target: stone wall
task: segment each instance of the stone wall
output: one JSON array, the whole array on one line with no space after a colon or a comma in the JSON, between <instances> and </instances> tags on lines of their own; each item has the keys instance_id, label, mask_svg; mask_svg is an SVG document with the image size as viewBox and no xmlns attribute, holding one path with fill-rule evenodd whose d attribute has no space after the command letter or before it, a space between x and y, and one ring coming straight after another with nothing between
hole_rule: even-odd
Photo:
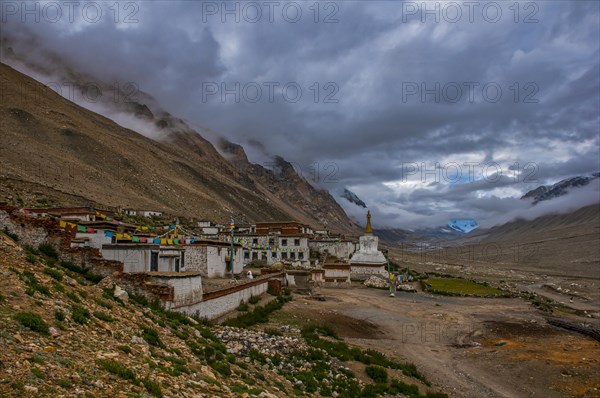
<instances>
[{"instance_id":1,"label":"stone wall","mask_svg":"<svg viewBox=\"0 0 600 398\"><path fill-rule=\"evenodd\" d=\"M29 220L21 220L11 217L7 211L0 210L0 230L6 229L9 233L16 234L19 239L18 244L29 246L36 248L43 243L48 243L48 237L49 235L47 231L44 227L37 227L26 221Z\"/></svg>"},{"instance_id":2,"label":"stone wall","mask_svg":"<svg viewBox=\"0 0 600 398\"><path fill-rule=\"evenodd\" d=\"M185 270L188 271L200 272L203 276L211 278L216 277L223 277L228 271L229 263L226 261L231 249L227 247L204 245L185 245ZM240 274L243 270L243 253L241 247L235 247L234 252L234 274Z\"/></svg>"},{"instance_id":3,"label":"stone wall","mask_svg":"<svg viewBox=\"0 0 600 398\"><path fill-rule=\"evenodd\" d=\"M350 288L351 286L351 281L343 282L332 281L322 282L321 286L327 288Z\"/></svg>"},{"instance_id":4,"label":"stone wall","mask_svg":"<svg viewBox=\"0 0 600 398\"><path fill-rule=\"evenodd\" d=\"M350 277L354 280L366 280L369 276L374 275L380 275L385 277L387 276L387 272L384 265L378 266L365 266L351 265Z\"/></svg>"},{"instance_id":5,"label":"stone wall","mask_svg":"<svg viewBox=\"0 0 600 398\"><path fill-rule=\"evenodd\" d=\"M325 272L324 277L327 278L349 278L350 276L350 270L348 269L327 268L326 268L325 267Z\"/></svg>"},{"instance_id":6,"label":"stone wall","mask_svg":"<svg viewBox=\"0 0 600 398\"><path fill-rule=\"evenodd\" d=\"M185 265L184 269L187 271L200 272L204 276L208 276L207 269L207 253L206 246L194 245L184 245L185 251Z\"/></svg>"},{"instance_id":7,"label":"stone wall","mask_svg":"<svg viewBox=\"0 0 600 398\"><path fill-rule=\"evenodd\" d=\"M316 251L320 253L324 253L326 252L330 255L335 256L341 259L349 259L356 249L355 243L346 241L340 242L337 245L336 242L330 241L309 241L309 246L312 251Z\"/></svg>"}]
</instances>

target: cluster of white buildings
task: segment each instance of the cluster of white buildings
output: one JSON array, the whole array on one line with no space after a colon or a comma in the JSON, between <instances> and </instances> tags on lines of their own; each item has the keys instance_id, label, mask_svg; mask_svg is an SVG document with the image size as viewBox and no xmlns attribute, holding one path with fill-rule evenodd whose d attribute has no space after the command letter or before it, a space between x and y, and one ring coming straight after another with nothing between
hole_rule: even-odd
<instances>
[{"instance_id":1,"label":"cluster of white buildings","mask_svg":"<svg viewBox=\"0 0 600 398\"><path fill-rule=\"evenodd\" d=\"M315 273L315 281L349 283L351 279L364 279L373 274L385 275L387 260L378 247L378 238L373 235L370 212L368 213L366 231L357 244L354 240L331 236L327 231L315 231L309 226L295 221L277 222L261 222L247 226L239 226L234 229L233 240L229 227L208 222L198 222L199 233L197 239L168 240L168 245L163 238L159 244L151 235L136 242L115 240L119 229L123 234L136 228L132 225L102 220L83 222L88 230L76 232L72 245L97 248L105 259L119 261L124 264L123 272L133 273L161 273L194 272L204 277L215 278L241 274L247 265L268 266L282 262L294 268L316 269L321 271ZM319 263L320 256L326 259Z\"/></svg>"}]
</instances>

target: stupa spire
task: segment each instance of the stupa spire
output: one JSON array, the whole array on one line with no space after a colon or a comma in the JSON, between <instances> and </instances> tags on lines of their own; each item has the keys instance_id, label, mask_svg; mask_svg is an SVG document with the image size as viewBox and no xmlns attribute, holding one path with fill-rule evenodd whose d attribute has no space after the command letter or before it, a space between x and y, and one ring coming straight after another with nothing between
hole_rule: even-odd
<instances>
[{"instance_id":1,"label":"stupa spire","mask_svg":"<svg viewBox=\"0 0 600 398\"><path fill-rule=\"evenodd\" d=\"M366 232L365 230L366 235L372 235L373 233L371 222L371 216L370 211L369 209L367 213L367 217Z\"/></svg>"}]
</instances>

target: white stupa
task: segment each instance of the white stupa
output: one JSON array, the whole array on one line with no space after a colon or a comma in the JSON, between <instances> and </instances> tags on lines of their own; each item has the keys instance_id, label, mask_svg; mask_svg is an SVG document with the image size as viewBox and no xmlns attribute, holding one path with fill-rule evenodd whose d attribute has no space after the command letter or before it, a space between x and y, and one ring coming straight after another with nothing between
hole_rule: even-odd
<instances>
[{"instance_id":1,"label":"white stupa","mask_svg":"<svg viewBox=\"0 0 600 398\"><path fill-rule=\"evenodd\" d=\"M367 216L367 222L365 234L359 238L359 247L358 251L354 253L349 262L350 264L351 279L365 279L372 275L379 275L386 276L387 274L386 268L387 260L381 251L378 250L378 237L373 235L373 232L371 224L371 215L369 210Z\"/></svg>"}]
</instances>

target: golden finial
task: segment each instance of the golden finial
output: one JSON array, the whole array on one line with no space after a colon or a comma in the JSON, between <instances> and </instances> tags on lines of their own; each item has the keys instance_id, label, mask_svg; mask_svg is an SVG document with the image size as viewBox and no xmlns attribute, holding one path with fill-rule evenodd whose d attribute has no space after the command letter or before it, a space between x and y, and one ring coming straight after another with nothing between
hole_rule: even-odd
<instances>
[{"instance_id":1,"label":"golden finial","mask_svg":"<svg viewBox=\"0 0 600 398\"><path fill-rule=\"evenodd\" d=\"M368 210L367 215L367 221L366 230L366 234L373 234L373 232L371 224L371 217L370 210Z\"/></svg>"}]
</instances>

